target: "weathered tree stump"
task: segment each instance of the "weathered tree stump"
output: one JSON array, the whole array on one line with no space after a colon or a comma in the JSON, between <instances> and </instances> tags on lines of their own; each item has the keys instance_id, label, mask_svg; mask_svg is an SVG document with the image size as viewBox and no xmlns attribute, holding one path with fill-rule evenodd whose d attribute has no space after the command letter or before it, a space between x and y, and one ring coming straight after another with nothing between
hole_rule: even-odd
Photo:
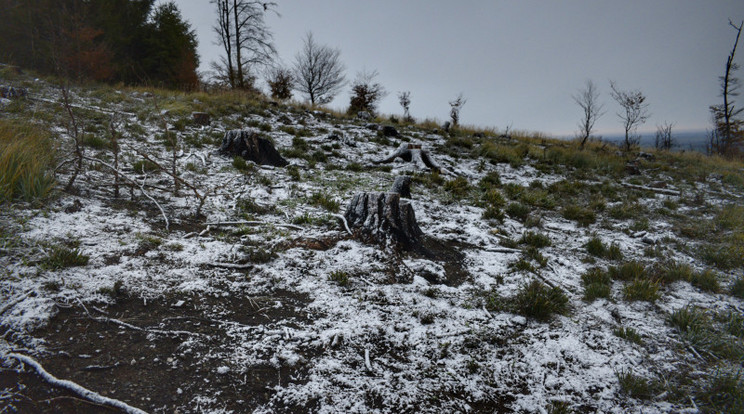
<instances>
[{"instance_id":1,"label":"weathered tree stump","mask_svg":"<svg viewBox=\"0 0 744 414\"><path fill-rule=\"evenodd\" d=\"M391 188L390 192L400 194L400 196L406 198L410 198L411 196L410 190L411 178L410 176L397 176Z\"/></svg>"},{"instance_id":2,"label":"weathered tree stump","mask_svg":"<svg viewBox=\"0 0 744 414\"><path fill-rule=\"evenodd\" d=\"M259 136L258 132L252 129L245 130L232 130L226 132L219 150L220 153L226 155L240 156L246 160L249 160L261 165L284 166L289 164L278 152L270 141Z\"/></svg>"},{"instance_id":3,"label":"weathered tree stump","mask_svg":"<svg viewBox=\"0 0 744 414\"><path fill-rule=\"evenodd\" d=\"M344 215L352 232L358 237L366 241L376 242L385 245L392 245L407 250L413 250L419 247L423 233L417 224L412 206L407 201L401 201L399 193L361 193L354 196Z\"/></svg>"},{"instance_id":4,"label":"weathered tree stump","mask_svg":"<svg viewBox=\"0 0 744 414\"><path fill-rule=\"evenodd\" d=\"M210 116L208 113L202 112L192 112L192 117L195 123L199 125L210 125L211 121Z\"/></svg>"},{"instance_id":5,"label":"weathered tree stump","mask_svg":"<svg viewBox=\"0 0 744 414\"><path fill-rule=\"evenodd\" d=\"M399 133L395 127L387 125L386 125L382 127L382 132L383 136L388 137L398 137Z\"/></svg>"},{"instance_id":6,"label":"weathered tree stump","mask_svg":"<svg viewBox=\"0 0 744 414\"><path fill-rule=\"evenodd\" d=\"M422 149L420 145L402 143L395 152L380 160L372 161L376 164L393 162L396 158L400 158L406 162L412 162L420 169L431 169L435 171L442 171L442 167L439 166L428 153L427 151Z\"/></svg>"}]
</instances>

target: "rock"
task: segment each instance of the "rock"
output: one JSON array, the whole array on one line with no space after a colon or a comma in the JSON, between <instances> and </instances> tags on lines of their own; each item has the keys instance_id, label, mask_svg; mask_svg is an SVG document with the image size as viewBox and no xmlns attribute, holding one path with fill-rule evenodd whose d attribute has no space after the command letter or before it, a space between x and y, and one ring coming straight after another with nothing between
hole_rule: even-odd
<instances>
[{"instance_id":1,"label":"rock","mask_svg":"<svg viewBox=\"0 0 744 414\"><path fill-rule=\"evenodd\" d=\"M232 130L225 133L219 152L224 155L240 156L246 160L249 160L261 165L269 165L282 167L289 164L278 152L270 141L260 137L258 132L253 129L246 129L244 130Z\"/></svg>"},{"instance_id":2,"label":"rock","mask_svg":"<svg viewBox=\"0 0 744 414\"><path fill-rule=\"evenodd\" d=\"M641 241L646 244L652 245L656 244L656 241L653 239L647 236L644 236Z\"/></svg>"},{"instance_id":3,"label":"rock","mask_svg":"<svg viewBox=\"0 0 744 414\"><path fill-rule=\"evenodd\" d=\"M412 250L419 247L423 233L417 224L412 206L406 201L401 201L399 193L359 193L354 196L344 215L352 232L360 239L401 248L405 250Z\"/></svg>"},{"instance_id":4,"label":"rock","mask_svg":"<svg viewBox=\"0 0 744 414\"><path fill-rule=\"evenodd\" d=\"M373 131L377 131L379 129L379 125L374 123L369 123L365 125L365 128Z\"/></svg>"},{"instance_id":5,"label":"rock","mask_svg":"<svg viewBox=\"0 0 744 414\"><path fill-rule=\"evenodd\" d=\"M630 162L626 163L625 168L626 173L630 175L637 175L641 174L639 166L636 162Z\"/></svg>"},{"instance_id":6,"label":"rock","mask_svg":"<svg viewBox=\"0 0 744 414\"><path fill-rule=\"evenodd\" d=\"M210 115L208 113L202 112L192 112L192 117L195 123L199 125L210 125L211 121Z\"/></svg>"},{"instance_id":7,"label":"rock","mask_svg":"<svg viewBox=\"0 0 744 414\"><path fill-rule=\"evenodd\" d=\"M337 141L338 141L348 146L352 147L356 147L356 143L352 138L348 138L342 134L338 134L334 133L325 138L328 140Z\"/></svg>"},{"instance_id":8,"label":"rock","mask_svg":"<svg viewBox=\"0 0 744 414\"><path fill-rule=\"evenodd\" d=\"M357 113L357 117L363 120L368 121L372 119L372 115L369 112L365 111L360 111Z\"/></svg>"},{"instance_id":9,"label":"rock","mask_svg":"<svg viewBox=\"0 0 744 414\"><path fill-rule=\"evenodd\" d=\"M382 130L383 136L388 137L397 137L400 135L395 127L386 125L382 127Z\"/></svg>"},{"instance_id":10,"label":"rock","mask_svg":"<svg viewBox=\"0 0 744 414\"><path fill-rule=\"evenodd\" d=\"M446 132L450 132L449 131L451 127L451 123L448 121L447 121L442 125L442 129Z\"/></svg>"},{"instance_id":11,"label":"rock","mask_svg":"<svg viewBox=\"0 0 744 414\"><path fill-rule=\"evenodd\" d=\"M398 193L401 197L406 198L410 198L411 196L410 190L411 178L410 176L397 176L391 188L390 192L394 193Z\"/></svg>"}]
</instances>

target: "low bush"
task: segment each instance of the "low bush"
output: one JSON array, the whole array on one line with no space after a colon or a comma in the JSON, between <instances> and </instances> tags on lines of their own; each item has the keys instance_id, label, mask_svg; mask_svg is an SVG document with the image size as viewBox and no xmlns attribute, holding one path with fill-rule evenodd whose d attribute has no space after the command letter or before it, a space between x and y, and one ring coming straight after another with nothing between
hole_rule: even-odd
<instances>
[{"instance_id":1,"label":"low bush","mask_svg":"<svg viewBox=\"0 0 744 414\"><path fill-rule=\"evenodd\" d=\"M516 202L508 205L506 209L506 213L512 218L519 221L524 222L528 216L530 212L530 208L520 203Z\"/></svg>"},{"instance_id":2,"label":"low bush","mask_svg":"<svg viewBox=\"0 0 744 414\"><path fill-rule=\"evenodd\" d=\"M572 204L564 207L561 212L563 217L566 219L576 221L580 225L585 227L588 226L596 221L596 216L594 212L588 208L577 205Z\"/></svg>"},{"instance_id":3,"label":"low bush","mask_svg":"<svg viewBox=\"0 0 744 414\"><path fill-rule=\"evenodd\" d=\"M526 231L522 236L519 242L536 248L541 248L546 247L552 245L549 237L541 233L537 233L530 231Z\"/></svg>"},{"instance_id":4,"label":"low bush","mask_svg":"<svg viewBox=\"0 0 744 414\"><path fill-rule=\"evenodd\" d=\"M653 302L660 297L658 282L653 281L646 279L635 279L624 287L623 291L625 299L631 301L644 301Z\"/></svg>"},{"instance_id":5,"label":"low bush","mask_svg":"<svg viewBox=\"0 0 744 414\"><path fill-rule=\"evenodd\" d=\"M539 281L535 280L527 284L522 286L512 300L514 310L519 314L539 320L547 320L554 314L566 314L569 310L569 302L568 298L559 287L550 287Z\"/></svg>"}]
</instances>

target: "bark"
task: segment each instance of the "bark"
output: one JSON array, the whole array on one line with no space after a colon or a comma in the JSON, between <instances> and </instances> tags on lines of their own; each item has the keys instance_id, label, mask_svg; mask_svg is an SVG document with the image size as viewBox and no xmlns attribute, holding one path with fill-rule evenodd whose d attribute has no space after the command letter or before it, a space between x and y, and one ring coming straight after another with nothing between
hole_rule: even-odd
<instances>
[{"instance_id":1,"label":"bark","mask_svg":"<svg viewBox=\"0 0 744 414\"><path fill-rule=\"evenodd\" d=\"M414 250L420 246L423 233L417 224L412 206L408 202L400 200L400 194L394 193L361 193L354 196L344 215L353 234L363 240L399 247L405 250Z\"/></svg>"},{"instance_id":2,"label":"bark","mask_svg":"<svg viewBox=\"0 0 744 414\"><path fill-rule=\"evenodd\" d=\"M411 178L410 176L397 176L391 188L390 192L400 194L400 196L406 198L410 198L411 196L410 190Z\"/></svg>"},{"instance_id":3,"label":"bark","mask_svg":"<svg viewBox=\"0 0 744 414\"><path fill-rule=\"evenodd\" d=\"M440 172L443 170L441 166L433 160L427 151L422 149L420 145L403 143L396 151L384 158L372 162L376 164L393 162L396 158L400 158L407 162L412 162L420 169L431 169Z\"/></svg>"}]
</instances>

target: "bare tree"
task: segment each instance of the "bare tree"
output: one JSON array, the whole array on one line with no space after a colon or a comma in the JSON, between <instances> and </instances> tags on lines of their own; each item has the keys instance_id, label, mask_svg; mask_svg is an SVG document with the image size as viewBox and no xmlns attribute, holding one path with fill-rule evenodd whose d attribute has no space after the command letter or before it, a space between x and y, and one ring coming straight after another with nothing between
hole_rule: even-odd
<instances>
[{"instance_id":1,"label":"bare tree","mask_svg":"<svg viewBox=\"0 0 744 414\"><path fill-rule=\"evenodd\" d=\"M673 147L674 141L673 137L672 130L674 123L665 121L662 125L657 125L657 128L655 138L655 145L656 149L669 150Z\"/></svg>"},{"instance_id":2,"label":"bare tree","mask_svg":"<svg viewBox=\"0 0 744 414\"><path fill-rule=\"evenodd\" d=\"M587 80L584 89L580 90L577 94L572 96L575 102L580 106L583 111L583 116L578 124L579 130L577 137L580 141L580 147L582 151L592 132L596 121L605 113L603 104L598 101L599 97L599 92L592 80Z\"/></svg>"},{"instance_id":3,"label":"bare tree","mask_svg":"<svg viewBox=\"0 0 744 414\"><path fill-rule=\"evenodd\" d=\"M640 143L640 137L636 133L638 126L646 122L650 115L648 111L648 104L645 96L640 90L630 91L623 91L619 90L614 82L610 80L610 85L612 90L611 95L616 102L622 107L623 112L618 112L617 116L622 120L625 132L624 151L629 151Z\"/></svg>"},{"instance_id":4,"label":"bare tree","mask_svg":"<svg viewBox=\"0 0 744 414\"><path fill-rule=\"evenodd\" d=\"M340 59L340 50L315 43L312 33L308 32L304 41L303 49L295 56L294 74L296 82L294 88L308 97L312 105L329 103L345 84L344 66Z\"/></svg>"},{"instance_id":5,"label":"bare tree","mask_svg":"<svg viewBox=\"0 0 744 414\"><path fill-rule=\"evenodd\" d=\"M267 71L266 76L266 80L271 92L272 99L273 98L281 100L286 100L292 98L292 90L294 86L294 78L291 70L282 66L274 66Z\"/></svg>"},{"instance_id":6,"label":"bare tree","mask_svg":"<svg viewBox=\"0 0 744 414\"><path fill-rule=\"evenodd\" d=\"M718 105L714 105L710 107L716 131L717 143L713 149L720 154L730 154L734 151L736 144L744 140L744 136L742 136L742 121L736 118L744 109L744 108L736 108L733 98L738 96L738 91L740 87L739 79L732 75L740 66L733 61L744 22L743 20L738 26L729 20L729 25L736 29L737 35L731 52L727 59L724 75L720 77L721 95L723 98L723 103Z\"/></svg>"},{"instance_id":7,"label":"bare tree","mask_svg":"<svg viewBox=\"0 0 744 414\"><path fill-rule=\"evenodd\" d=\"M410 98L410 91L398 92L398 97L400 105L403 107L404 113L404 119L406 122L410 122L413 120L410 114L409 109L411 101Z\"/></svg>"},{"instance_id":8,"label":"bare tree","mask_svg":"<svg viewBox=\"0 0 744 414\"><path fill-rule=\"evenodd\" d=\"M457 127L459 124L460 115L460 111L464 105L468 101L464 98L461 92L453 101L449 101L450 108L450 116L452 123L453 128Z\"/></svg>"},{"instance_id":9,"label":"bare tree","mask_svg":"<svg viewBox=\"0 0 744 414\"><path fill-rule=\"evenodd\" d=\"M362 111L366 111L375 116L377 107L379 101L388 94L380 83L374 81L378 73L375 69L371 72L364 70L357 73L356 77L352 84L352 95L350 99L350 104L348 112L352 114Z\"/></svg>"},{"instance_id":10,"label":"bare tree","mask_svg":"<svg viewBox=\"0 0 744 414\"><path fill-rule=\"evenodd\" d=\"M273 43L273 36L266 26L264 19L266 13L275 9L277 3L254 0L211 0L216 7L218 14L217 23L214 28L218 35L218 44L223 47L225 54L221 57L219 62L213 62L212 66L217 73L216 78L233 88L252 88L254 76L252 72L254 68L269 64L277 53Z\"/></svg>"}]
</instances>

